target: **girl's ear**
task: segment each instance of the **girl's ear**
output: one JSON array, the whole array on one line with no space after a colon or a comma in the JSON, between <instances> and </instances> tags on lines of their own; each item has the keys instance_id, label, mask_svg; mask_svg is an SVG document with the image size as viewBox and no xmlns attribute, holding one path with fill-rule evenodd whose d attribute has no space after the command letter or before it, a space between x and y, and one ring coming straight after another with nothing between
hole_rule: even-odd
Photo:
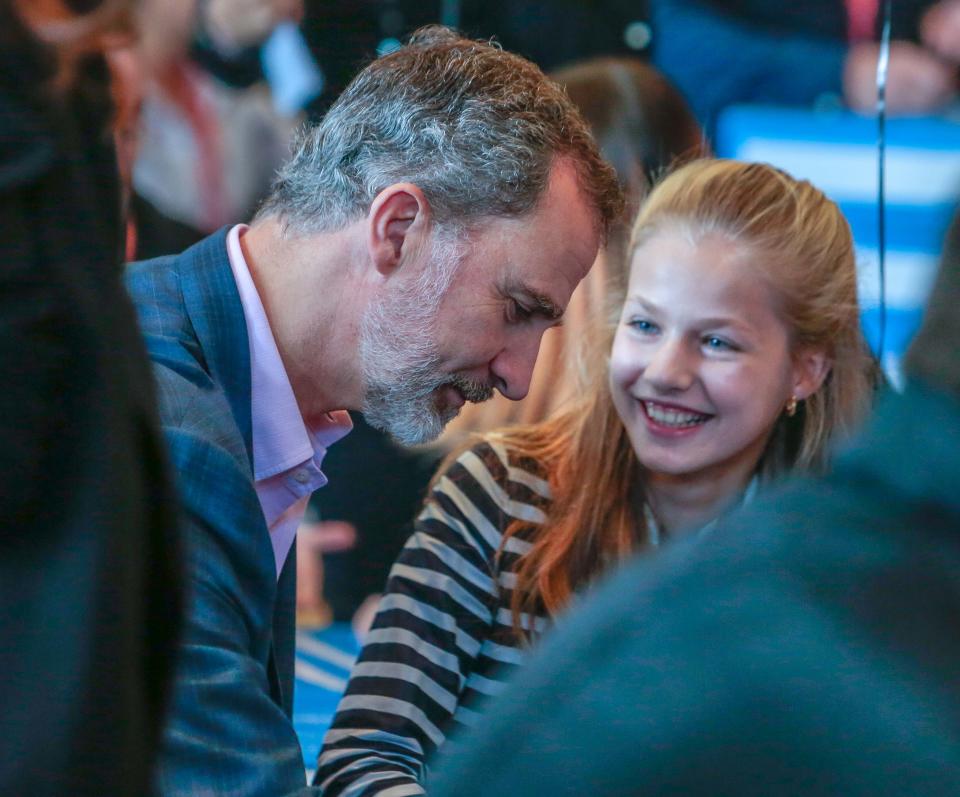
<instances>
[{"instance_id":1,"label":"girl's ear","mask_svg":"<svg viewBox=\"0 0 960 797\"><path fill-rule=\"evenodd\" d=\"M799 400L805 399L817 392L830 372L832 365L832 361L824 350L817 348L804 348L793 357L793 374L792 395Z\"/></svg>"}]
</instances>

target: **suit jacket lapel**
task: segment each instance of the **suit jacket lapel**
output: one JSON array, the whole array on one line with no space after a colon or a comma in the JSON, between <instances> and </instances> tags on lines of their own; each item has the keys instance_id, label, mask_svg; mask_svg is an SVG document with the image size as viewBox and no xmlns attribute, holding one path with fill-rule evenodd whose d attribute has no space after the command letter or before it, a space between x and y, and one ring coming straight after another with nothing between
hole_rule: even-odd
<instances>
[{"instance_id":1,"label":"suit jacket lapel","mask_svg":"<svg viewBox=\"0 0 960 797\"><path fill-rule=\"evenodd\" d=\"M183 256L180 276L186 310L201 346L209 372L224 389L236 422L243 436L252 472L252 455L251 380L249 341L243 309L227 253L226 238L230 227L225 227L185 252Z\"/></svg>"},{"instance_id":2,"label":"suit jacket lapel","mask_svg":"<svg viewBox=\"0 0 960 797\"><path fill-rule=\"evenodd\" d=\"M186 310L204 355L209 373L223 388L237 424L243 435L252 475L253 467L250 348L243 308L227 253L226 238L230 227L225 227L184 253L180 276ZM295 598L295 558L292 550L284 568L275 598L272 639L267 671L272 696L288 715L292 714L293 658L293 625Z\"/></svg>"}]
</instances>

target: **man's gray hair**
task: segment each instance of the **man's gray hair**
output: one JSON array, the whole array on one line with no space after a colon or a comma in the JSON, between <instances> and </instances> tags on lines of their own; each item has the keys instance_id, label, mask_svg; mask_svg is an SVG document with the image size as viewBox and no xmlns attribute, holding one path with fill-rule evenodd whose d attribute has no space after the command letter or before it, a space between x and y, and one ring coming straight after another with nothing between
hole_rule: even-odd
<instances>
[{"instance_id":1,"label":"man's gray hair","mask_svg":"<svg viewBox=\"0 0 960 797\"><path fill-rule=\"evenodd\" d=\"M563 91L531 63L492 44L463 39L448 29L436 26L418 30L406 46L371 63L359 73L318 124L302 128L294 143L292 159L282 168L258 216L277 215L296 232L311 233L338 230L367 213L376 194L393 183L412 182L427 196L436 225L468 225L479 217L521 215L533 209L546 188L554 160L566 157L575 165L581 190L595 209L598 228L605 233L622 210L622 196L613 169L603 161L585 122Z\"/></svg>"}]
</instances>

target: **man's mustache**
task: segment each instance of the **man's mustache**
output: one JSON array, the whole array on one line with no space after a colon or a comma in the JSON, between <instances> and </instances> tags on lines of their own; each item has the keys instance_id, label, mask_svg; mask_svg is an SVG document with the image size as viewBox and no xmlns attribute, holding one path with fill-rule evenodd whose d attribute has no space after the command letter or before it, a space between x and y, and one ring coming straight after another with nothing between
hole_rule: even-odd
<instances>
[{"instance_id":1,"label":"man's mustache","mask_svg":"<svg viewBox=\"0 0 960 797\"><path fill-rule=\"evenodd\" d=\"M454 374L447 383L455 388L462 394L466 401L474 403L480 403L488 400L492 398L494 393L494 388L484 382L460 375Z\"/></svg>"}]
</instances>

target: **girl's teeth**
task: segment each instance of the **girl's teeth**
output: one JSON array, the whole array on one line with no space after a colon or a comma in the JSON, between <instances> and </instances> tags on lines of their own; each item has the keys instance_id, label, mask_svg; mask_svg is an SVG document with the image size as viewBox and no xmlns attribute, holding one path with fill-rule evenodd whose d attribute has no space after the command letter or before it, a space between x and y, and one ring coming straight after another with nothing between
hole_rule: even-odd
<instances>
[{"instance_id":1,"label":"girl's teeth","mask_svg":"<svg viewBox=\"0 0 960 797\"><path fill-rule=\"evenodd\" d=\"M692 426L704 422L708 416L699 414L661 407L653 403L645 402L645 408L649 416L656 422L666 426L683 427Z\"/></svg>"}]
</instances>

